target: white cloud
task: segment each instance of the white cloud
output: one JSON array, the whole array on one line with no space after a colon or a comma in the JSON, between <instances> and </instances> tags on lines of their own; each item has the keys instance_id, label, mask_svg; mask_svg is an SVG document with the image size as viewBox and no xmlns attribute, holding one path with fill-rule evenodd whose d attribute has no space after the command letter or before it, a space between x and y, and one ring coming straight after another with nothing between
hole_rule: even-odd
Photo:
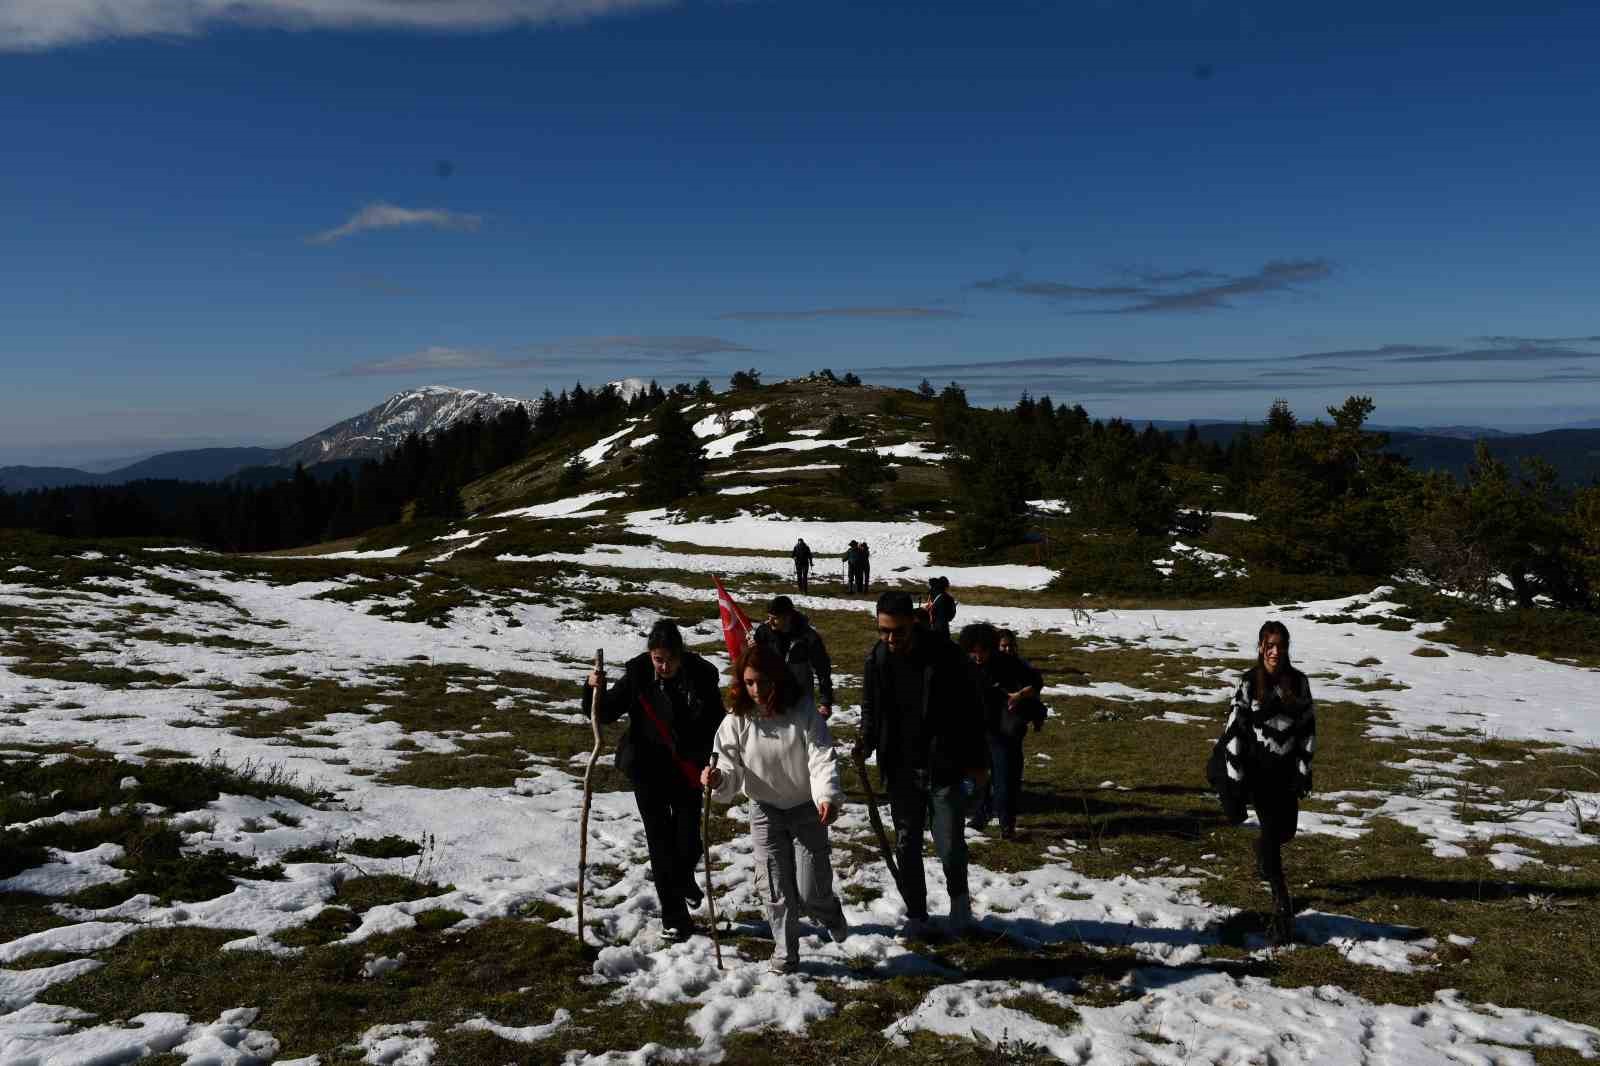
<instances>
[{"instance_id":1,"label":"white cloud","mask_svg":"<svg viewBox=\"0 0 1600 1066\"><path fill-rule=\"evenodd\" d=\"M323 244L335 242L365 231L420 226L465 231L476 231L481 225L481 216L453 212L441 209L410 209L384 203L366 205L342 225L319 233L307 238L309 243Z\"/></svg>"},{"instance_id":2,"label":"white cloud","mask_svg":"<svg viewBox=\"0 0 1600 1066\"><path fill-rule=\"evenodd\" d=\"M38 50L108 39L165 36L193 36L230 24L296 29L400 29L422 31L478 31L576 21L670 4L674 0L0 0L0 51Z\"/></svg>"},{"instance_id":3,"label":"white cloud","mask_svg":"<svg viewBox=\"0 0 1600 1066\"><path fill-rule=\"evenodd\" d=\"M502 368L506 365L491 353L443 346L431 346L420 351L399 357L359 364L339 372L339 376L371 376L395 373L442 370L447 371Z\"/></svg>"}]
</instances>

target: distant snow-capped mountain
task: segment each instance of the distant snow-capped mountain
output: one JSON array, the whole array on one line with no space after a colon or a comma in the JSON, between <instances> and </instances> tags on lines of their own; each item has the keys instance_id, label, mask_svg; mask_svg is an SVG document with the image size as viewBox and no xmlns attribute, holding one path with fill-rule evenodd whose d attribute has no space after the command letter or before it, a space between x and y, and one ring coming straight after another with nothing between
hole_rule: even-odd
<instances>
[{"instance_id":1,"label":"distant snow-capped mountain","mask_svg":"<svg viewBox=\"0 0 1600 1066\"><path fill-rule=\"evenodd\" d=\"M273 464L292 467L298 462L307 466L331 460L380 458L413 431L425 437L476 415L488 420L516 406L525 406L531 415L537 407L537 403L480 391L435 385L397 394L365 412L341 422L278 452Z\"/></svg>"}]
</instances>

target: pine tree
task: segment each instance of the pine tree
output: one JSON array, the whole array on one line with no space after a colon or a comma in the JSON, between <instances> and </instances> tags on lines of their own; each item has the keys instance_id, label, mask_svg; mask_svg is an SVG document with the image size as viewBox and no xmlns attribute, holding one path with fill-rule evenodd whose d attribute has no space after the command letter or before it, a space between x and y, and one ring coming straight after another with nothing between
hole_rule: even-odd
<instances>
[{"instance_id":1,"label":"pine tree","mask_svg":"<svg viewBox=\"0 0 1600 1066\"><path fill-rule=\"evenodd\" d=\"M647 504L662 505L703 491L707 464L703 447L678 404L668 403L659 408L653 420L653 430L657 437L641 450L639 469L641 480L640 499Z\"/></svg>"},{"instance_id":2,"label":"pine tree","mask_svg":"<svg viewBox=\"0 0 1600 1066\"><path fill-rule=\"evenodd\" d=\"M878 509L881 505L883 488L887 483L898 481L898 473L885 458L872 448L849 451L841 460L838 471L834 474L834 483L840 494L867 508Z\"/></svg>"}]
</instances>

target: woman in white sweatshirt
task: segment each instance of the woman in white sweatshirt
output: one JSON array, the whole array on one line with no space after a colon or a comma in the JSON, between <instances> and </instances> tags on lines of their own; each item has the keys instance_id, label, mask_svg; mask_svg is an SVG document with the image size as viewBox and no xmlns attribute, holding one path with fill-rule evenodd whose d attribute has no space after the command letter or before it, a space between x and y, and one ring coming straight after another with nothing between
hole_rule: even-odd
<instances>
[{"instance_id":1,"label":"woman in white sweatshirt","mask_svg":"<svg viewBox=\"0 0 1600 1066\"><path fill-rule=\"evenodd\" d=\"M766 910L776 946L769 968L782 974L796 971L799 960L799 919L804 912L823 924L832 939L839 942L849 933L842 907L833 891L827 826L837 818L843 799L833 742L826 724L781 658L765 646L751 645L737 659L729 692L729 714L722 722L713 745L722 763L702 771L702 782L720 802L731 803L740 792L749 797L756 887Z\"/></svg>"}]
</instances>

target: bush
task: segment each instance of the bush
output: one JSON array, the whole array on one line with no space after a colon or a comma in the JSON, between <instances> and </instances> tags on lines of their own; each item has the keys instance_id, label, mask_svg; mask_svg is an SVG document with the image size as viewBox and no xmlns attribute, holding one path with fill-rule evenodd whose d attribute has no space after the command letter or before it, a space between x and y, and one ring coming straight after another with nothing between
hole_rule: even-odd
<instances>
[{"instance_id":1,"label":"bush","mask_svg":"<svg viewBox=\"0 0 1600 1066\"><path fill-rule=\"evenodd\" d=\"M884 485L898 480L898 473L890 465L887 459L870 449L849 451L841 460L839 469L834 476L835 485L840 494L865 507L876 509L881 505L881 496Z\"/></svg>"}]
</instances>

